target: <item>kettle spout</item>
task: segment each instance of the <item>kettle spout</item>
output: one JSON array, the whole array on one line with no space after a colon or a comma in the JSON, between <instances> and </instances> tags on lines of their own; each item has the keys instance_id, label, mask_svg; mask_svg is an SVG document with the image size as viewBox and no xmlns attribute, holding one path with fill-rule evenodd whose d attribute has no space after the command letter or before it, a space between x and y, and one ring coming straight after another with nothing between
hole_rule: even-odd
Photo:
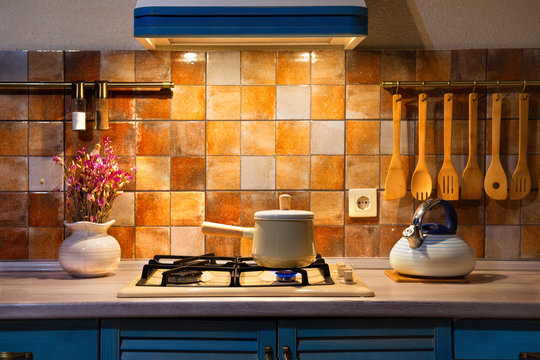
<instances>
[{"instance_id":1,"label":"kettle spout","mask_svg":"<svg viewBox=\"0 0 540 360\"><path fill-rule=\"evenodd\" d=\"M413 249L419 248L422 244L423 242L423 238L421 235L421 230L417 229L417 226L413 225L408 226L403 232L403 236L406 238L409 243L409 247Z\"/></svg>"}]
</instances>

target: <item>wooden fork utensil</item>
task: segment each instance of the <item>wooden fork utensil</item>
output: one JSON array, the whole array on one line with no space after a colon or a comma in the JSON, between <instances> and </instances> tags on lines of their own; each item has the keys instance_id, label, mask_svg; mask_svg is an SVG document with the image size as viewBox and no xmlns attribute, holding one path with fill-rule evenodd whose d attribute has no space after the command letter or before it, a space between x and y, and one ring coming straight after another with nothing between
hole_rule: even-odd
<instances>
[{"instance_id":1,"label":"wooden fork utensil","mask_svg":"<svg viewBox=\"0 0 540 360\"><path fill-rule=\"evenodd\" d=\"M531 178L527 163L527 147L528 125L529 94L521 93L519 97L519 150L518 163L511 179L510 186L510 200L518 200L527 196L531 188Z\"/></svg>"},{"instance_id":2,"label":"wooden fork utensil","mask_svg":"<svg viewBox=\"0 0 540 360\"><path fill-rule=\"evenodd\" d=\"M418 126L418 162L412 177L411 184L411 190L412 194L417 200L424 201L428 199L432 191L432 183L431 176L428 169L425 157L426 125L427 127L427 94L421 92L418 99L418 111L419 115Z\"/></svg>"},{"instance_id":3,"label":"wooden fork utensil","mask_svg":"<svg viewBox=\"0 0 540 360\"><path fill-rule=\"evenodd\" d=\"M459 179L458 174L453 164L451 156L452 136L452 116L453 94L447 92L444 96L444 159L443 164L439 172L437 180L438 188L438 196L445 200L459 200Z\"/></svg>"}]
</instances>

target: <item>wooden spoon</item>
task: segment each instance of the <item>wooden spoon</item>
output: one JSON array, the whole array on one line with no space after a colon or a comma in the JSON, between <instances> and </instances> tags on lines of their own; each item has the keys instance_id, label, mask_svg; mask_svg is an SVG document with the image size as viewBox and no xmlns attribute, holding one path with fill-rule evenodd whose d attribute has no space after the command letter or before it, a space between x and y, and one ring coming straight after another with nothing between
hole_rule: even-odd
<instances>
[{"instance_id":1,"label":"wooden spoon","mask_svg":"<svg viewBox=\"0 0 540 360\"><path fill-rule=\"evenodd\" d=\"M400 131L402 96L398 94L392 96L393 106L393 151L385 184L385 200L393 200L403 198L406 194L406 177L400 153Z\"/></svg>"},{"instance_id":2,"label":"wooden spoon","mask_svg":"<svg viewBox=\"0 0 540 360\"><path fill-rule=\"evenodd\" d=\"M452 122L452 116L453 94L447 92L444 96L444 159L443 164L439 172L437 180L438 186L438 196L445 200L459 200L459 179L458 174L453 164L451 156Z\"/></svg>"},{"instance_id":3,"label":"wooden spoon","mask_svg":"<svg viewBox=\"0 0 540 360\"><path fill-rule=\"evenodd\" d=\"M527 147L528 125L528 118L529 96L525 93L521 93L519 97L519 150L518 163L511 179L510 186L510 200L518 200L525 197L530 192L531 186L531 178L527 163Z\"/></svg>"},{"instance_id":4,"label":"wooden spoon","mask_svg":"<svg viewBox=\"0 0 540 360\"><path fill-rule=\"evenodd\" d=\"M468 161L462 176L461 193L461 198L468 200L482 199L483 179L483 175L479 167L476 156L477 144L478 122L478 93L471 93L469 96L469 152Z\"/></svg>"},{"instance_id":5,"label":"wooden spoon","mask_svg":"<svg viewBox=\"0 0 540 360\"><path fill-rule=\"evenodd\" d=\"M419 114L418 129L418 162L412 177L411 188L412 195L418 200L424 201L428 199L432 191L432 185L431 176L428 169L425 158L425 145L426 135L427 113L427 94L421 92L418 99L418 110Z\"/></svg>"},{"instance_id":6,"label":"wooden spoon","mask_svg":"<svg viewBox=\"0 0 540 360\"><path fill-rule=\"evenodd\" d=\"M492 107L492 154L491 163L487 171L484 182L485 191L488 196L496 200L503 200L507 198L507 178L500 161L500 139L501 117L502 95L498 93L493 94Z\"/></svg>"}]
</instances>

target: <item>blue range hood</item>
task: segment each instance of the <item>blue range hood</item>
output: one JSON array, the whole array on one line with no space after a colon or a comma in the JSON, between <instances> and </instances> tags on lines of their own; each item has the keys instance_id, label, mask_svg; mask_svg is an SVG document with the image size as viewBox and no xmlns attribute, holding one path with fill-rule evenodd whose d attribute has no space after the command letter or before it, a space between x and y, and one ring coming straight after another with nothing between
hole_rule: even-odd
<instances>
[{"instance_id":1,"label":"blue range hood","mask_svg":"<svg viewBox=\"0 0 540 360\"><path fill-rule=\"evenodd\" d=\"M331 47L345 49L353 49L367 36L367 10L364 0L174 0L138 0L134 13L134 35L147 49L160 50L174 50L204 48L262 47L266 48Z\"/></svg>"}]
</instances>

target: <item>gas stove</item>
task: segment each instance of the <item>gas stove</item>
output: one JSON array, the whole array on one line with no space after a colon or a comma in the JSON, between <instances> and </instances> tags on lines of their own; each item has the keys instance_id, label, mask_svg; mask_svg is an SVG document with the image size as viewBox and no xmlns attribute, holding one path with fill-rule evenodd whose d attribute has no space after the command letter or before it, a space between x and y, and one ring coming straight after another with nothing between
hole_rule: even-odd
<instances>
[{"instance_id":1,"label":"gas stove","mask_svg":"<svg viewBox=\"0 0 540 360\"><path fill-rule=\"evenodd\" d=\"M319 254L311 265L302 268L282 269L261 267L254 262L253 258L247 257L220 257L210 253L199 256L156 255L143 266L142 273L127 286L118 293L118 297L175 297L218 296L374 296L373 292L359 279L351 268L344 264L328 264Z\"/></svg>"}]
</instances>

